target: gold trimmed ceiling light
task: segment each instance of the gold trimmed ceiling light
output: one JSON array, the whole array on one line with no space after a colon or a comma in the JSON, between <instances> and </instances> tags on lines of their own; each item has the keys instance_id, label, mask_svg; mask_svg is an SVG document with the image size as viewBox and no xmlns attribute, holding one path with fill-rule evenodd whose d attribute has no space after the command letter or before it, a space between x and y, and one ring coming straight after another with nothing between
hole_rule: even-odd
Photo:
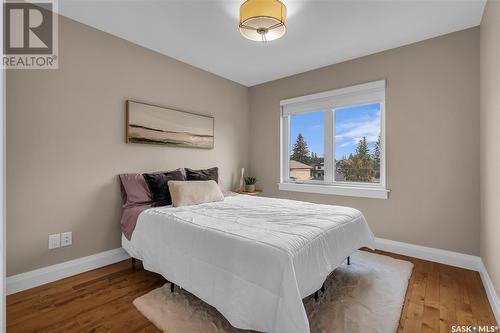
<instances>
[{"instance_id":1,"label":"gold trimmed ceiling light","mask_svg":"<svg viewBox=\"0 0 500 333\"><path fill-rule=\"evenodd\" d=\"M255 41L260 41L265 42L277 39L284 35L286 31L287 8L283 3L278 0L247 0L240 6L240 21L239 28L241 35L248 39Z\"/></svg>"}]
</instances>

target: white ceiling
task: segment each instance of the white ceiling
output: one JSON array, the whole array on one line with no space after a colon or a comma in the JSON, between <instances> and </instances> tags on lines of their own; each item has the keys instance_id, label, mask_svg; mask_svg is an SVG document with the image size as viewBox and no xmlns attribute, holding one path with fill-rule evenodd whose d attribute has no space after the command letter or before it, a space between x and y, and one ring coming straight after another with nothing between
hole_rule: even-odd
<instances>
[{"instance_id":1,"label":"white ceiling","mask_svg":"<svg viewBox=\"0 0 500 333\"><path fill-rule=\"evenodd\" d=\"M267 43L252 42L241 37L238 30L239 5L244 1L224 0L212 0L118 1L59 0L59 12L63 15L231 80L250 86L328 65L374 53L479 25L486 0L322 0L283 0L289 11L287 32L283 38Z\"/></svg>"}]
</instances>

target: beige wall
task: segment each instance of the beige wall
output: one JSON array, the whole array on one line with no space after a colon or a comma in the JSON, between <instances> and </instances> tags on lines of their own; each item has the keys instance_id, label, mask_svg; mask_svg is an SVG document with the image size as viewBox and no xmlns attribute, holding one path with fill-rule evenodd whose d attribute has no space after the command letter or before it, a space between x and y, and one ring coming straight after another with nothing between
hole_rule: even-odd
<instances>
[{"instance_id":1,"label":"beige wall","mask_svg":"<svg viewBox=\"0 0 500 333\"><path fill-rule=\"evenodd\" d=\"M260 85L250 89L68 19L60 18L60 70L7 71L7 274L11 275L56 263L120 247L120 203L117 174L124 172L138 172L173 169L181 166L200 167L219 166L222 180L228 187L237 183L239 168L250 165L251 172L258 178L265 195L352 206L363 211L377 236L385 238L473 254L479 254L479 110L479 29L475 28ZM337 88L387 78L387 180L392 192L389 200L365 199L278 191L279 171L279 100ZM215 116L215 150L205 150L124 144L125 100L129 98ZM48 251L47 234L72 230L73 246ZM248 120L252 138L248 140Z\"/></svg>"},{"instance_id":2,"label":"beige wall","mask_svg":"<svg viewBox=\"0 0 500 333\"><path fill-rule=\"evenodd\" d=\"M474 28L414 44L259 85L250 88L250 126L252 141L250 147L250 170L259 180L257 186L263 188L265 195L356 207L364 213L376 236L389 239L477 255L479 249L479 28ZM389 200L371 199L278 191L279 178L279 101L283 99L329 90L380 79L387 79L386 109L387 147L387 185L392 191Z\"/></svg>"},{"instance_id":3,"label":"beige wall","mask_svg":"<svg viewBox=\"0 0 500 333\"><path fill-rule=\"evenodd\" d=\"M480 151L481 159L481 255L497 292L500 292L500 173L500 50L499 36L500 26L500 2L491 0L487 2L481 25L480 32L481 53L480 80L481 93L480 98L480 113L481 147Z\"/></svg>"},{"instance_id":4,"label":"beige wall","mask_svg":"<svg viewBox=\"0 0 500 333\"><path fill-rule=\"evenodd\" d=\"M120 204L119 185L116 175L120 173L165 170L186 166L196 168L219 166L221 178L226 186L237 181L239 168L247 166L248 131L246 123L248 115L248 88L65 18L60 18L60 70L24 70L8 71L6 91L7 99L7 274L12 275L48 265L120 247ZM129 98L215 116L215 149L207 150L124 144L125 101ZM73 230L73 246L48 251L48 234Z\"/></svg>"}]
</instances>

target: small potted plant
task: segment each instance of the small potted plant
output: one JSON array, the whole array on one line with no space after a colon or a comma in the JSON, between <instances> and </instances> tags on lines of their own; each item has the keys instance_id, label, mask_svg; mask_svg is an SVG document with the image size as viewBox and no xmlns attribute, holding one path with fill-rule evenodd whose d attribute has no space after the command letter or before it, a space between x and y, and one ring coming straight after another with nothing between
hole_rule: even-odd
<instances>
[{"instance_id":1,"label":"small potted plant","mask_svg":"<svg viewBox=\"0 0 500 333\"><path fill-rule=\"evenodd\" d=\"M255 192L255 185L257 181L257 178L252 176L248 176L246 177L245 178L245 188L246 192Z\"/></svg>"}]
</instances>

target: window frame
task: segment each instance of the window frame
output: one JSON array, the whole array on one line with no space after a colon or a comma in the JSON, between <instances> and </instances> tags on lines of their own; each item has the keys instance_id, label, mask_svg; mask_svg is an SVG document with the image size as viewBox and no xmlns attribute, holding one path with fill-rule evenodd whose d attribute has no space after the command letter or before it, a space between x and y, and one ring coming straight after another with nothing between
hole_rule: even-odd
<instances>
[{"instance_id":1,"label":"window frame","mask_svg":"<svg viewBox=\"0 0 500 333\"><path fill-rule=\"evenodd\" d=\"M386 84L385 80L381 80L305 96L282 100L280 104L281 111L280 118L280 181L278 185L280 190L305 192L325 194L387 199L389 191L386 186L386 128L385 123L386 115L385 92ZM380 103L380 120L381 124L380 145L380 181L376 183L335 181L335 113L337 109ZM325 171L324 180L303 180L295 181L290 179L290 170L289 166L290 156L290 119L292 115L310 113L312 112L324 112L325 117L324 130L324 165Z\"/></svg>"}]
</instances>

